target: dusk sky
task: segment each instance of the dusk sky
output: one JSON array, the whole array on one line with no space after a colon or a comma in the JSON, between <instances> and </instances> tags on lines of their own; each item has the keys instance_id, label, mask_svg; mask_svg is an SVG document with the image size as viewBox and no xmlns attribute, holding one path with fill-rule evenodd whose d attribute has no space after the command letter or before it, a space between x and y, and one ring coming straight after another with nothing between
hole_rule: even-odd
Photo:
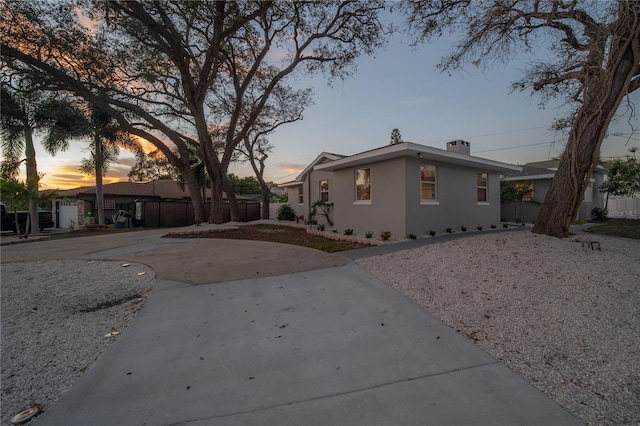
<instances>
[{"instance_id":1,"label":"dusk sky","mask_svg":"<svg viewBox=\"0 0 640 426\"><path fill-rule=\"evenodd\" d=\"M399 128L403 140L444 149L446 142L460 138L470 142L472 155L515 164L546 160L558 156L562 151L567 136L549 130L554 118L565 115L567 111L559 100L541 108L539 96L528 91L510 93L510 84L518 80L527 58L520 58L507 64L486 64L478 68L469 64L463 72L447 75L434 69L441 57L449 51L454 39L448 38L413 49L404 36L396 35L386 48L373 57L360 57L357 69L349 79L335 81L330 87L323 75L294 81L296 86L314 88L314 105L306 110L303 121L282 127L269 138L275 148L268 161L265 176L267 181L282 182L290 181L323 151L348 155L388 145L392 128ZM44 174L43 189L61 189L93 185L93 178L78 173L79 161L89 153L83 150L87 142L78 141L72 144L72 148L52 158L38 145L37 156L39 171ZM638 121L627 113L612 126L602 148L601 157L622 157L633 147L640 147L640 133L634 133L628 120ZM125 180L134 156L122 151L119 164L111 166L104 183ZM240 176L253 175L249 165L234 165L230 171ZM640 105L640 90L632 94L635 106ZM624 101L621 110L627 111Z\"/></svg>"}]
</instances>

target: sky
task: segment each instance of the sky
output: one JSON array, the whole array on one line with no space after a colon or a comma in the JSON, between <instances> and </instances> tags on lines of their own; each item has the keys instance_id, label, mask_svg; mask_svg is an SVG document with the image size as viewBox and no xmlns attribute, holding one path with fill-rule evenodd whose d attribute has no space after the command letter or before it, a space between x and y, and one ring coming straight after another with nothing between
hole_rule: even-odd
<instances>
[{"instance_id":1,"label":"sky","mask_svg":"<svg viewBox=\"0 0 640 426\"><path fill-rule=\"evenodd\" d=\"M267 162L265 180L279 183L291 181L322 152L349 155L388 145L392 129L398 128L404 141L445 149L446 142L461 139L471 142L471 155L516 164L547 160L560 155L566 139L565 135L549 130L554 119L568 113L559 100L541 107L539 96L528 91L510 93L510 83L519 80L527 58L518 58L507 64L491 64L478 68L470 64L462 71L449 75L436 70L437 63L451 48L455 39L448 37L413 49L404 36L397 34L387 46L373 57L360 57L352 77L328 85L326 76L316 75L290 81L297 87L312 87L314 104L305 111L304 120L283 126L269 137L274 149ZM70 149L51 158L39 145L36 149L39 172L44 173L43 189L63 189L93 185L94 178L78 173L80 160L89 154L84 150L88 142L75 142ZM626 122L631 119L628 113L611 126L600 155L605 158L623 157L631 147L640 147L640 133ZM127 174L133 162L133 154L121 152L119 161L110 168L104 183L127 180ZM242 177L253 175L249 164L234 164L229 171ZM632 94L634 104L640 106L640 90Z\"/></svg>"}]
</instances>

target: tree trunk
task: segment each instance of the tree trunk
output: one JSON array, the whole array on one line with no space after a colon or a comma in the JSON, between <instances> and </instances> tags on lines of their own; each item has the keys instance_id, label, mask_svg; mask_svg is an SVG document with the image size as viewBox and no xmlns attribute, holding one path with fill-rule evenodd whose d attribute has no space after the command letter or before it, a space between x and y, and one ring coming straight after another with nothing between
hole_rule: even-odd
<instances>
[{"instance_id":1,"label":"tree trunk","mask_svg":"<svg viewBox=\"0 0 640 426\"><path fill-rule=\"evenodd\" d=\"M217 176L212 176L212 193L210 209L209 216L209 223L219 224L224 223L224 214L223 205L224 201L223 196L223 185L222 181L220 177L216 175Z\"/></svg>"},{"instance_id":2,"label":"tree trunk","mask_svg":"<svg viewBox=\"0 0 640 426\"><path fill-rule=\"evenodd\" d=\"M33 139L32 130L27 121L24 122L25 146L25 154L26 174L27 186L34 180L38 181L38 176L35 149ZM40 233L39 226L38 203L38 190L36 182L35 193L30 193L29 202L29 216L31 226L25 229L25 233L38 234Z\"/></svg>"},{"instance_id":3,"label":"tree trunk","mask_svg":"<svg viewBox=\"0 0 640 426\"><path fill-rule=\"evenodd\" d=\"M233 222L240 222L241 218L237 199L234 188L228 178L226 171L223 176L223 184L229 205L230 213L230 220Z\"/></svg>"},{"instance_id":4,"label":"tree trunk","mask_svg":"<svg viewBox=\"0 0 640 426\"><path fill-rule=\"evenodd\" d=\"M99 136L97 133L94 137L95 154L94 152L96 191L96 207L98 215L98 225L105 225L104 201L103 186L103 146Z\"/></svg>"},{"instance_id":5,"label":"tree trunk","mask_svg":"<svg viewBox=\"0 0 640 426\"><path fill-rule=\"evenodd\" d=\"M263 219L269 219L270 213L270 199L271 193L269 187L265 184L263 185L261 181L262 204L261 210L262 208L261 217Z\"/></svg>"},{"instance_id":6,"label":"tree trunk","mask_svg":"<svg viewBox=\"0 0 640 426\"><path fill-rule=\"evenodd\" d=\"M640 30L638 6L632 2L620 2L620 16L624 16L620 25L628 30L612 41L605 69L593 71L593 75L584 84L584 92L583 103L576 115L566 148L536 221L533 232L562 238L568 236L570 226L576 217L593 170L597 164L600 147L610 123L629 87L632 78L640 60L638 34Z\"/></svg>"}]
</instances>

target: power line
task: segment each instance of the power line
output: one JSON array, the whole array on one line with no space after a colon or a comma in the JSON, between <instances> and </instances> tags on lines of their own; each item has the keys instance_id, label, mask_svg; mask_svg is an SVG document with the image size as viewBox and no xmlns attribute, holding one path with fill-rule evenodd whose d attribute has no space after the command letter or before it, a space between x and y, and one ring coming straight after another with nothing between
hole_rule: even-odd
<instances>
[{"instance_id":1,"label":"power line","mask_svg":"<svg viewBox=\"0 0 640 426\"><path fill-rule=\"evenodd\" d=\"M489 150L475 151L474 154L481 153L498 151L507 150L521 148L525 147L538 146L552 144L556 143L556 141L553 141L549 142L539 143L523 145L507 147L492 149Z\"/></svg>"}]
</instances>

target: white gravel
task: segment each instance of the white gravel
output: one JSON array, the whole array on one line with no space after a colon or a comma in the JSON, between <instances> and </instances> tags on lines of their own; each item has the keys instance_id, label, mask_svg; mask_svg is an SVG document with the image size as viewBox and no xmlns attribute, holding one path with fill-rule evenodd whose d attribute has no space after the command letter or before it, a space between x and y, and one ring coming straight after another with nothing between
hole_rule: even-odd
<instances>
[{"instance_id":1,"label":"white gravel","mask_svg":"<svg viewBox=\"0 0 640 426\"><path fill-rule=\"evenodd\" d=\"M46 409L74 383L98 358L117 337L105 337L108 333L123 331L138 311L155 283L155 272L146 266L138 264L123 266L123 262L69 260L10 263L2 264L1 301L1 401L1 425L9 425L12 416L35 405L40 405Z\"/></svg>"},{"instance_id":2,"label":"white gravel","mask_svg":"<svg viewBox=\"0 0 640 426\"><path fill-rule=\"evenodd\" d=\"M564 240L524 232L482 235L359 260L357 263L475 342L489 353L588 424L597 425L640 424L640 241L590 235L582 235ZM582 243L588 240L600 241L601 251Z\"/></svg>"}]
</instances>

